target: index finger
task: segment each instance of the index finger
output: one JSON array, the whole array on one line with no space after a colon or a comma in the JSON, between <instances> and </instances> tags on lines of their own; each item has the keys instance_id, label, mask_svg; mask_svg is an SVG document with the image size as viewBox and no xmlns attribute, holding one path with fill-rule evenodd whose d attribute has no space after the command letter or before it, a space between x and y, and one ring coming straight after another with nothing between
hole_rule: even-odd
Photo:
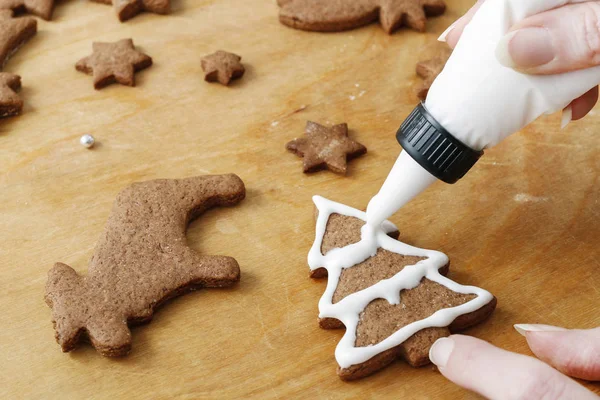
<instances>
[{"instance_id":1,"label":"index finger","mask_svg":"<svg viewBox=\"0 0 600 400\"><path fill-rule=\"evenodd\" d=\"M478 393L488 398L497 399L548 399L569 398L585 400L597 399L596 395L574 381L542 362L534 358L502 350L484 341L471 337L459 335L453 335L447 338L442 338L435 342L430 351L430 358L444 376L458 385Z\"/></svg>"}]
</instances>

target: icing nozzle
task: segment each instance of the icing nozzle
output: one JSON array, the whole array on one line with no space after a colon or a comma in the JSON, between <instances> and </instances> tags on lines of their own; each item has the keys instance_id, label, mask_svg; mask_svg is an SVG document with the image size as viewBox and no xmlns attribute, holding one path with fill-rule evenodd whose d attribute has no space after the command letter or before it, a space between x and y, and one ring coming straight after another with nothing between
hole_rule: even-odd
<instances>
[{"instance_id":1,"label":"icing nozzle","mask_svg":"<svg viewBox=\"0 0 600 400\"><path fill-rule=\"evenodd\" d=\"M420 103L412 112L402 124L396 135L397 140L408 154L427 171L437 178L447 183L453 184L462 178L474 165L483 154L483 151L476 151L467 146L453 136L430 114L425 105Z\"/></svg>"}]
</instances>

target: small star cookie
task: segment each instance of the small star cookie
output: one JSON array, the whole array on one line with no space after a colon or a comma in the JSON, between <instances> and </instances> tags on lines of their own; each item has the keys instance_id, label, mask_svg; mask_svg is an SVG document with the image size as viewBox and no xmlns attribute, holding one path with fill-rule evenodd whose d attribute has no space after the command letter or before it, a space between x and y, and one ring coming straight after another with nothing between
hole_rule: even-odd
<instances>
[{"instance_id":1,"label":"small star cookie","mask_svg":"<svg viewBox=\"0 0 600 400\"><path fill-rule=\"evenodd\" d=\"M114 82L129 86L135 86L135 81L134 76L135 72L147 68L152 65L152 59L147 55L135 49L132 39L123 39L113 43L93 42L93 54L80 60L76 65L76 70L93 75L94 85L95 89L100 89Z\"/></svg>"},{"instance_id":2,"label":"small star cookie","mask_svg":"<svg viewBox=\"0 0 600 400\"><path fill-rule=\"evenodd\" d=\"M0 10L0 70L4 65L9 57L13 54L23 45L37 33L37 21L33 18L29 17L17 18L12 18L12 10Z\"/></svg>"},{"instance_id":3,"label":"small star cookie","mask_svg":"<svg viewBox=\"0 0 600 400\"><path fill-rule=\"evenodd\" d=\"M220 50L212 54L203 57L201 61L201 65L205 75L205 80L211 82L218 82L224 85L228 85L231 80L240 78L245 74L245 69L241 62L241 57L235 54Z\"/></svg>"},{"instance_id":4,"label":"small star cookie","mask_svg":"<svg viewBox=\"0 0 600 400\"><path fill-rule=\"evenodd\" d=\"M54 7L54 0L0 0L0 9L5 9L12 10L17 13L22 12L26 12L30 14L35 15L45 20L49 20L51 19Z\"/></svg>"},{"instance_id":5,"label":"small star cookie","mask_svg":"<svg viewBox=\"0 0 600 400\"><path fill-rule=\"evenodd\" d=\"M0 118L18 115L22 112L23 102L16 92L21 88L21 77L10 73L0 72Z\"/></svg>"},{"instance_id":6,"label":"small star cookie","mask_svg":"<svg viewBox=\"0 0 600 400\"><path fill-rule=\"evenodd\" d=\"M445 46L436 57L431 59L419 62L416 66L416 74L423 79L423 83L417 88L417 95L423 102L426 98L429 90L434 81L444 68L451 54L451 50Z\"/></svg>"},{"instance_id":7,"label":"small star cookie","mask_svg":"<svg viewBox=\"0 0 600 400\"><path fill-rule=\"evenodd\" d=\"M132 18L141 12L145 11L157 14L168 14L170 11L170 0L113 0L115 1L107 0L92 0L96 2L109 5L113 5L118 17L121 22L124 22Z\"/></svg>"},{"instance_id":8,"label":"small star cookie","mask_svg":"<svg viewBox=\"0 0 600 400\"><path fill-rule=\"evenodd\" d=\"M437 16L443 14L446 8L444 0L304 0L277 0L280 7L280 22L292 28L311 31L340 31L354 29L378 20L385 31L389 34L402 26L406 26L415 30L422 32L426 30L426 21L428 16Z\"/></svg>"},{"instance_id":9,"label":"small star cookie","mask_svg":"<svg viewBox=\"0 0 600 400\"><path fill-rule=\"evenodd\" d=\"M308 173L323 169L328 169L339 174L345 174L347 169L347 160L364 154L368 151L365 146L353 140L348 137L348 128L346 123L340 124L329 128L314 122L308 121L305 130L306 137L295 139L286 144L286 148L292 152L303 158L303 172Z\"/></svg>"}]
</instances>

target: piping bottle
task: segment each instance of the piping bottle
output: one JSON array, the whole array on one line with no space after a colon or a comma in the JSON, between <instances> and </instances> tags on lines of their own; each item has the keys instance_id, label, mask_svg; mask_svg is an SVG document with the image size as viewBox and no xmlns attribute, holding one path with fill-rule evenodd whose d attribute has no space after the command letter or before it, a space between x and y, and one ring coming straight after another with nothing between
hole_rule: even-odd
<instances>
[{"instance_id":1,"label":"piping bottle","mask_svg":"<svg viewBox=\"0 0 600 400\"><path fill-rule=\"evenodd\" d=\"M439 179L448 183L455 183L465 175L483 154L484 149L494 146L507 137L525 127L543 114L549 114L563 109L576 99L600 83L600 66L556 75L528 75L504 66L498 62L495 52L499 42L514 24L530 16L571 3L578 3L585 0L486 0L466 27L445 68L431 86L425 103L418 105L403 123L397 134L397 138L403 149L380 191L370 202L367 209L367 223L371 226L378 226L403 206Z\"/></svg>"}]
</instances>

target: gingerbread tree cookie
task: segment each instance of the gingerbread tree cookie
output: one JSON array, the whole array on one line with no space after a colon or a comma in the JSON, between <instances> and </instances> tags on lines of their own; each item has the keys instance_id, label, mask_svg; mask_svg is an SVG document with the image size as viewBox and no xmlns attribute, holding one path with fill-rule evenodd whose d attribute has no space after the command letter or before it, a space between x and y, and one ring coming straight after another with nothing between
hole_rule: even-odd
<instances>
[{"instance_id":1,"label":"gingerbread tree cookie","mask_svg":"<svg viewBox=\"0 0 600 400\"><path fill-rule=\"evenodd\" d=\"M444 68L452 52L452 50L444 46L435 57L431 58L431 59L419 62L416 66L416 74L423 79L422 83L417 89L417 95L423 102L426 98L429 90L434 81Z\"/></svg>"},{"instance_id":2,"label":"gingerbread tree cookie","mask_svg":"<svg viewBox=\"0 0 600 400\"><path fill-rule=\"evenodd\" d=\"M19 18L12 18L12 10L0 10L0 69L2 68L10 56L12 55L23 45L37 33L37 21L33 18L29 17Z\"/></svg>"},{"instance_id":3,"label":"gingerbread tree cookie","mask_svg":"<svg viewBox=\"0 0 600 400\"><path fill-rule=\"evenodd\" d=\"M94 89L100 89L112 83L116 82L128 86L135 86L135 72L152 66L152 59L147 55L135 49L132 39L123 39L113 43L93 42L93 54L82 59L75 65L77 70L88 74L93 75Z\"/></svg>"},{"instance_id":4,"label":"gingerbread tree cookie","mask_svg":"<svg viewBox=\"0 0 600 400\"><path fill-rule=\"evenodd\" d=\"M0 9L5 9L12 10L17 13L22 12L26 12L37 16L43 19L47 20L51 19L54 7L54 0L0 0Z\"/></svg>"},{"instance_id":5,"label":"gingerbread tree cookie","mask_svg":"<svg viewBox=\"0 0 600 400\"><path fill-rule=\"evenodd\" d=\"M426 28L426 21L428 16L437 16L443 14L446 8L444 0L308 0L277 0L280 7L279 19L281 23L296 29L312 31L342 31L356 28L378 20L385 31L389 34L402 26L406 26L415 30L423 32Z\"/></svg>"},{"instance_id":6,"label":"gingerbread tree cookie","mask_svg":"<svg viewBox=\"0 0 600 400\"><path fill-rule=\"evenodd\" d=\"M112 4L118 17L121 22L124 22L132 18L142 12L149 12L157 14L168 14L170 11L170 0L93 0L93 1L104 4L110 5Z\"/></svg>"},{"instance_id":7,"label":"gingerbread tree cookie","mask_svg":"<svg viewBox=\"0 0 600 400\"><path fill-rule=\"evenodd\" d=\"M319 302L320 326L327 329L346 327L346 331L334 353L339 366L338 374L343 381L357 379L373 373L399 358L403 358L411 365L417 367L429 363L428 352L435 340L483 321L496 307L496 299L488 292L479 288L461 285L445 277L448 271L449 259L440 252L416 248L395 240L392 236L397 235L397 228L387 221L376 229L365 225L366 213L316 196L314 200L318 210L316 237L308 258L313 277L328 277L327 289Z\"/></svg>"},{"instance_id":8,"label":"gingerbread tree cookie","mask_svg":"<svg viewBox=\"0 0 600 400\"><path fill-rule=\"evenodd\" d=\"M18 115L22 112L23 102L16 92L21 88L21 77L10 73L0 72L0 118Z\"/></svg>"},{"instance_id":9,"label":"gingerbread tree cookie","mask_svg":"<svg viewBox=\"0 0 600 400\"><path fill-rule=\"evenodd\" d=\"M305 131L305 137L294 139L286 144L286 149L295 154L303 158L303 172L308 173L324 169L328 169L339 174L346 174L347 168L347 160L366 154L367 150L365 146L353 140L348 137L348 128L346 123L336 125L330 128L308 120Z\"/></svg>"},{"instance_id":10,"label":"gingerbread tree cookie","mask_svg":"<svg viewBox=\"0 0 600 400\"><path fill-rule=\"evenodd\" d=\"M118 195L109 218L91 259L87 276L82 276L66 264L58 263L49 271L45 300L51 308L57 341L65 352L75 349L83 335L104 356L123 356L131 349L131 334L128 326L151 321L155 309L169 299L200 287L223 287L232 285L239 280L240 274L238 263L232 257L199 255L186 244L186 229L189 223L207 209L214 206L229 206L239 203L245 196L244 183L235 175L203 176L179 180L157 180L132 184Z\"/></svg>"}]
</instances>

